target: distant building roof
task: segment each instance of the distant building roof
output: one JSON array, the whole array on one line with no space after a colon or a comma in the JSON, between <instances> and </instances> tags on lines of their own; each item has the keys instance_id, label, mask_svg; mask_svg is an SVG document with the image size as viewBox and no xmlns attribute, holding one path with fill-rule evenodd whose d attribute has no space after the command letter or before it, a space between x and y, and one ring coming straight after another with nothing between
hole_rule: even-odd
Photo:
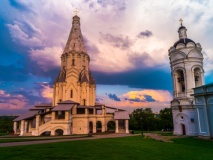
<instances>
[{"instance_id":1,"label":"distant building roof","mask_svg":"<svg viewBox=\"0 0 213 160\"><path fill-rule=\"evenodd\" d=\"M41 110L50 109L54 107L35 107L30 109L31 110Z\"/></svg>"},{"instance_id":2,"label":"distant building roof","mask_svg":"<svg viewBox=\"0 0 213 160\"><path fill-rule=\"evenodd\" d=\"M120 111L124 111L126 110L120 109L113 107L106 106L106 108L112 109Z\"/></svg>"},{"instance_id":3,"label":"distant building roof","mask_svg":"<svg viewBox=\"0 0 213 160\"><path fill-rule=\"evenodd\" d=\"M187 28L184 26L180 26L178 30L185 29Z\"/></svg>"},{"instance_id":4,"label":"distant building roof","mask_svg":"<svg viewBox=\"0 0 213 160\"><path fill-rule=\"evenodd\" d=\"M66 76L66 70L64 69L60 71L57 78L56 77L55 83L58 82L65 82Z\"/></svg>"},{"instance_id":5,"label":"distant building roof","mask_svg":"<svg viewBox=\"0 0 213 160\"><path fill-rule=\"evenodd\" d=\"M50 103L46 104L36 104L35 107L52 107L52 104Z\"/></svg>"},{"instance_id":6,"label":"distant building roof","mask_svg":"<svg viewBox=\"0 0 213 160\"><path fill-rule=\"evenodd\" d=\"M76 102L71 100L64 100L66 101L62 101L57 104L80 104Z\"/></svg>"},{"instance_id":7,"label":"distant building roof","mask_svg":"<svg viewBox=\"0 0 213 160\"><path fill-rule=\"evenodd\" d=\"M52 107L52 104L50 103L42 103L44 104L40 103L42 104L36 104L35 107L47 107L45 106L49 107Z\"/></svg>"},{"instance_id":8,"label":"distant building roof","mask_svg":"<svg viewBox=\"0 0 213 160\"><path fill-rule=\"evenodd\" d=\"M67 111L71 110L74 105L75 104L59 104L50 111Z\"/></svg>"},{"instance_id":9,"label":"distant building roof","mask_svg":"<svg viewBox=\"0 0 213 160\"><path fill-rule=\"evenodd\" d=\"M37 111L33 110L31 110L21 115L12 121L21 121L22 120L31 118L35 116L39 111L35 110Z\"/></svg>"},{"instance_id":10,"label":"distant building roof","mask_svg":"<svg viewBox=\"0 0 213 160\"><path fill-rule=\"evenodd\" d=\"M87 78L86 74L84 74L81 80L81 82L89 82L88 78Z\"/></svg>"},{"instance_id":11,"label":"distant building roof","mask_svg":"<svg viewBox=\"0 0 213 160\"><path fill-rule=\"evenodd\" d=\"M97 102L96 103L95 101L95 106L103 106L105 105Z\"/></svg>"},{"instance_id":12,"label":"distant building roof","mask_svg":"<svg viewBox=\"0 0 213 160\"><path fill-rule=\"evenodd\" d=\"M114 115L114 119L117 120L122 120L131 119L129 117L129 113L126 111L115 111Z\"/></svg>"},{"instance_id":13,"label":"distant building roof","mask_svg":"<svg viewBox=\"0 0 213 160\"><path fill-rule=\"evenodd\" d=\"M90 106L78 105L77 108L87 108L91 109L96 108L94 106Z\"/></svg>"}]
</instances>

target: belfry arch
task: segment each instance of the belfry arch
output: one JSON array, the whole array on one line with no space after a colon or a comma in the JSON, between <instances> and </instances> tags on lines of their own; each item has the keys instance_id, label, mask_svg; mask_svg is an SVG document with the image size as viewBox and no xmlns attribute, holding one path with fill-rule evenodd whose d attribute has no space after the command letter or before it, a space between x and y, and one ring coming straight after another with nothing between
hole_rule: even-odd
<instances>
[{"instance_id":1,"label":"belfry arch","mask_svg":"<svg viewBox=\"0 0 213 160\"><path fill-rule=\"evenodd\" d=\"M175 84L175 89L178 94L180 93L184 93L186 89L186 78L185 73L183 69L176 69L174 75L175 73L174 79L176 86Z\"/></svg>"}]
</instances>

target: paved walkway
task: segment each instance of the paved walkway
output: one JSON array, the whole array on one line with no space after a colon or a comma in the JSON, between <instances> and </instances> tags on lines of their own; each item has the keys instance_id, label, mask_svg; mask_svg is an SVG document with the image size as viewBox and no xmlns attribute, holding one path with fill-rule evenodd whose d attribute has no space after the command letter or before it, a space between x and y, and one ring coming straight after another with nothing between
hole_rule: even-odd
<instances>
[{"instance_id":1,"label":"paved walkway","mask_svg":"<svg viewBox=\"0 0 213 160\"><path fill-rule=\"evenodd\" d=\"M175 138L175 136L162 136L158 134L154 133L144 133L144 135L151 138L159 141L168 142L172 142L171 138Z\"/></svg>"},{"instance_id":2,"label":"paved walkway","mask_svg":"<svg viewBox=\"0 0 213 160\"><path fill-rule=\"evenodd\" d=\"M58 142L72 141L83 140L91 140L95 139L110 138L126 137L133 136L137 136L137 134L104 134L102 135L94 135L91 137L86 137L76 138L68 139L70 138L63 139L47 140L41 140L31 141L17 142L1 143L0 142L0 147L18 146L28 145L39 144L51 143Z\"/></svg>"},{"instance_id":3,"label":"paved walkway","mask_svg":"<svg viewBox=\"0 0 213 160\"><path fill-rule=\"evenodd\" d=\"M48 137L51 138L58 138L56 139L50 140L46 139L44 140L40 139L33 141L16 142L0 143L0 147L18 146L28 145L39 144L51 143L58 142L72 141L83 140L91 140L95 139L110 138L126 137L133 136L137 136L141 134L102 134L100 135L94 135L91 137L77 137L71 136L61 137ZM172 142L171 139L171 138L175 138L177 136L162 136L158 134L152 133L144 133L145 136L159 141L168 142ZM25 138L22 139L26 139L26 136ZM33 138L32 136L31 138ZM36 136L35 138L37 138ZM45 138L47 138L46 136Z\"/></svg>"}]
</instances>

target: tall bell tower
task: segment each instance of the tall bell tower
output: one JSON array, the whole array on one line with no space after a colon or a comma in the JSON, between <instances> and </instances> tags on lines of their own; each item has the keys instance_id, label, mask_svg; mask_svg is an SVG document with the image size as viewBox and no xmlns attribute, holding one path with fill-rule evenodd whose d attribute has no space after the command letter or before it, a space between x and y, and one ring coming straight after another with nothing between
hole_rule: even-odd
<instances>
[{"instance_id":1,"label":"tall bell tower","mask_svg":"<svg viewBox=\"0 0 213 160\"><path fill-rule=\"evenodd\" d=\"M173 86L173 94L174 98L171 102L171 106L173 114L174 132L175 135L197 135L198 131L198 124L196 108L194 106L194 97L190 95L193 94L193 88L200 86L205 84L204 79L203 60L202 49L200 44L195 42L187 37L187 31L186 27L184 27L182 23L182 19L180 19L181 24L178 30L179 40L168 50L169 54L170 63Z\"/></svg>"},{"instance_id":2,"label":"tall bell tower","mask_svg":"<svg viewBox=\"0 0 213 160\"><path fill-rule=\"evenodd\" d=\"M71 31L70 32L66 45L63 52L61 56L61 69L59 74L54 83L53 90L53 106L56 106L57 103L61 101L71 100L85 106L94 106L95 104L95 95L96 85L89 68L90 57L87 53L86 48L84 44L83 37L81 32L80 23L80 19L76 14L73 18Z\"/></svg>"}]
</instances>

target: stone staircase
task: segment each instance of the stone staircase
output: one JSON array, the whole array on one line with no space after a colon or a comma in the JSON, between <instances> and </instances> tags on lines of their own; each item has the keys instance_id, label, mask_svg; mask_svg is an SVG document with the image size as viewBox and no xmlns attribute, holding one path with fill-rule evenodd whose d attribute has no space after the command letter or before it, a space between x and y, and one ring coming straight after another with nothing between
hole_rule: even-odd
<instances>
[{"instance_id":1,"label":"stone staircase","mask_svg":"<svg viewBox=\"0 0 213 160\"><path fill-rule=\"evenodd\" d=\"M43 132L50 131L51 125L51 121L49 121L39 126L39 135L43 133Z\"/></svg>"},{"instance_id":2,"label":"stone staircase","mask_svg":"<svg viewBox=\"0 0 213 160\"><path fill-rule=\"evenodd\" d=\"M32 132L26 132L28 133L24 133L23 136L32 136Z\"/></svg>"},{"instance_id":3,"label":"stone staircase","mask_svg":"<svg viewBox=\"0 0 213 160\"><path fill-rule=\"evenodd\" d=\"M126 130L124 129L119 129L119 133L126 133Z\"/></svg>"}]
</instances>

